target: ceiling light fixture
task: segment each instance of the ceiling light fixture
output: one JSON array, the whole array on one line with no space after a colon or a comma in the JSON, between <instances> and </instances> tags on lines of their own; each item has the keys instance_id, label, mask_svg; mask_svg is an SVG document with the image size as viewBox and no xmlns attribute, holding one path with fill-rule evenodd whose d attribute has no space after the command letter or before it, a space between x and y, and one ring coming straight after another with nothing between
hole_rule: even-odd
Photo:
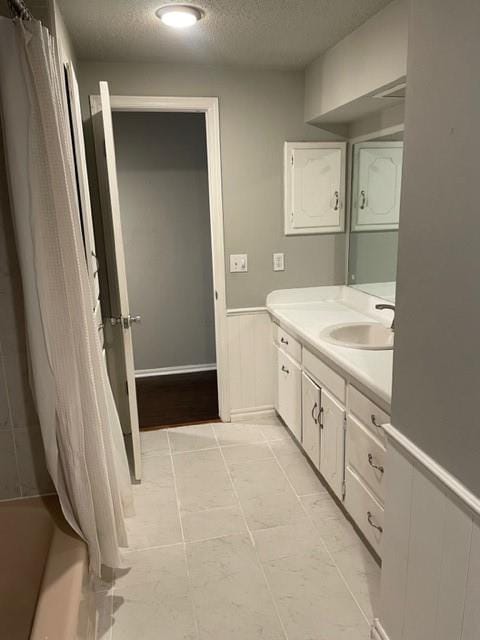
<instances>
[{"instance_id":1,"label":"ceiling light fixture","mask_svg":"<svg viewBox=\"0 0 480 640\"><path fill-rule=\"evenodd\" d=\"M172 4L160 7L156 12L157 17L165 24L171 27L178 28L185 28L195 25L203 16L203 12L198 8L193 6L178 4Z\"/></svg>"}]
</instances>

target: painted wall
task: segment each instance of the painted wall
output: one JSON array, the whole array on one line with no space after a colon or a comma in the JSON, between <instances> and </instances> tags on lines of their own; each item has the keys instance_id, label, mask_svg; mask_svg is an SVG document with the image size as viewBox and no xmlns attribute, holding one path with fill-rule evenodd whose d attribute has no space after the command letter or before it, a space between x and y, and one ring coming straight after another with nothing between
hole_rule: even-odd
<instances>
[{"instance_id":1,"label":"painted wall","mask_svg":"<svg viewBox=\"0 0 480 640\"><path fill-rule=\"evenodd\" d=\"M98 81L107 79L112 94L147 95L219 96L220 114L226 264L230 253L247 253L249 270L247 274L230 274L227 269L227 304L230 309L264 305L267 293L275 289L343 283L345 276L345 234L286 238L283 233L283 141L333 140L334 136L315 127L303 124L303 73L295 72L165 64L105 63L79 62L78 73L85 117L89 114L88 95L98 93ZM285 252L286 272L273 272L271 255L275 252Z\"/></svg>"},{"instance_id":2,"label":"painted wall","mask_svg":"<svg viewBox=\"0 0 480 640\"><path fill-rule=\"evenodd\" d=\"M408 30L408 4L406 0L395 0L308 66L305 75L305 121L312 121L320 116L396 81L406 75L406 65Z\"/></svg>"},{"instance_id":3,"label":"painted wall","mask_svg":"<svg viewBox=\"0 0 480 640\"><path fill-rule=\"evenodd\" d=\"M25 325L22 288L9 203L2 142L0 129L0 328L0 500L52 492L53 488L46 467L39 423L34 407L29 385L26 349Z\"/></svg>"},{"instance_id":4,"label":"painted wall","mask_svg":"<svg viewBox=\"0 0 480 640\"><path fill-rule=\"evenodd\" d=\"M135 113L114 112L113 117L122 222L124 237L129 295L132 313L142 315L142 324L134 327L134 355L136 370L186 365L214 363L216 359L213 308L213 296L205 122L204 114Z\"/></svg>"},{"instance_id":5,"label":"painted wall","mask_svg":"<svg viewBox=\"0 0 480 640\"><path fill-rule=\"evenodd\" d=\"M392 420L393 425L479 496L480 492L480 433L478 413L478 400L480 380L480 287L480 220L478 199L480 132L477 121L480 110L480 83L478 79L480 4L477 0L465 0L453 3L448 0L413 0L411 8L403 186L400 218L397 299L396 347L393 378Z\"/></svg>"}]
</instances>

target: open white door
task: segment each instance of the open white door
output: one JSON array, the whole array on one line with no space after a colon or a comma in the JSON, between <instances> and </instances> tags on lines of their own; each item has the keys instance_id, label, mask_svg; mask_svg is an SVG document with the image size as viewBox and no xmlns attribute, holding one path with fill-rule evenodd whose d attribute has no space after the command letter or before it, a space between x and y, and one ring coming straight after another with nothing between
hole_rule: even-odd
<instances>
[{"instance_id":1,"label":"open white door","mask_svg":"<svg viewBox=\"0 0 480 640\"><path fill-rule=\"evenodd\" d=\"M109 373L116 402L127 444L128 452L133 463L133 475L137 481L141 480L141 456L132 337L132 322L139 322L139 317L130 315L127 285L125 258L121 223L112 118L108 82L100 82L100 98L92 95L91 104L103 221L111 317L105 320L105 344Z\"/></svg>"}]
</instances>

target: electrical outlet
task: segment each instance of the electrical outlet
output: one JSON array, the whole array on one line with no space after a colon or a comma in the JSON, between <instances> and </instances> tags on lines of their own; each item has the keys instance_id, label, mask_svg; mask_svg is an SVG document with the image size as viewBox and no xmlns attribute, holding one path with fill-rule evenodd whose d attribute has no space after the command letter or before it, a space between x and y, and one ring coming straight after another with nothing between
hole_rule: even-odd
<instances>
[{"instance_id":1,"label":"electrical outlet","mask_svg":"<svg viewBox=\"0 0 480 640\"><path fill-rule=\"evenodd\" d=\"M244 273L248 271L248 259L247 254L230 254L230 273Z\"/></svg>"},{"instance_id":2,"label":"electrical outlet","mask_svg":"<svg viewBox=\"0 0 480 640\"><path fill-rule=\"evenodd\" d=\"M283 271L285 270L284 257L284 253L274 253L273 256L273 270L276 271Z\"/></svg>"}]
</instances>

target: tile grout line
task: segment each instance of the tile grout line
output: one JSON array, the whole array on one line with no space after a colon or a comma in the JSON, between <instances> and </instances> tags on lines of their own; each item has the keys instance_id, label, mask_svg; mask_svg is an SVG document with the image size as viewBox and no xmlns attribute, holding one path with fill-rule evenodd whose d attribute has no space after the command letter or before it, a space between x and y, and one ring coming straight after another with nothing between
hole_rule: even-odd
<instances>
[{"instance_id":1,"label":"tile grout line","mask_svg":"<svg viewBox=\"0 0 480 640\"><path fill-rule=\"evenodd\" d=\"M281 616L279 608L267 578L265 570L260 560L257 548L253 534L248 524L241 501L233 481L231 473L223 453L222 448L219 443L221 455L235 496L237 500L239 509L243 519L254 550L255 556L273 605L276 614L285 639L288 640L288 635ZM265 441L269 447L268 440ZM216 431L215 436L218 442ZM262 431L262 436L264 436Z\"/></svg>"},{"instance_id":2,"label":"tile grout line","mask_svg":"<svg viewBox=\"0 0 480 640\"><path fill-rule=\"evenodd\" d=\"M167 438L169 446L170 458L170 462L172 470L177 507L177 512L180 526L185 565L187 577L188 591L189 600L194 622L196 638L199 640L199 633L198 622L193 597L193 592L191 586L190 572L186 548L186 544L181 514L179 494L178 493L177 482L175 468L173 458L172 446L171 445L169 431L167 431Z\"/></svg>"},{"instance_id":3,"label":"tile grout line","mask_svg":"<svg viewBox=\"0 0 480 640\"><path fill-rule=\"evenodd\" d=\"M352 598L368 625L372 625L372 621L368 617L359 603L343 573L336 562L321 533L315 522L306 509L299 495L287 475L281 463L277 457L272 447L271 447L273 455L286 479L293 491L303 511L315 529L318 533L328 557L329 557ZM315 495L314 493L309 495Z\"/></svg>"}]
</instances>

